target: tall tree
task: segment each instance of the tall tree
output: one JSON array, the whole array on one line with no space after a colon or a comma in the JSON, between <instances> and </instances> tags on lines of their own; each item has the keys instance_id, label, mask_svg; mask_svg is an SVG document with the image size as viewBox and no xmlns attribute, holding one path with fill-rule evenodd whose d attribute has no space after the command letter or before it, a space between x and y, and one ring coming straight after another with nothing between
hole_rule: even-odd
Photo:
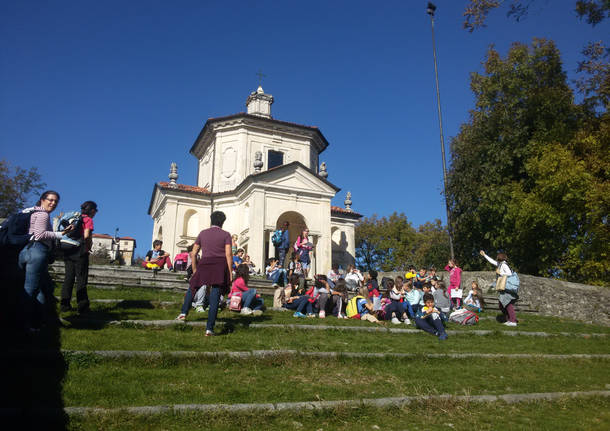
<instances>
[{"instance_id":1,"label":"tall tree","mask_svg":"<svg viewBox=\"0 0 610 431\"><path fill-rule=\"evenodd\" d=\"M500 8L503 4L508 4L507 16L512 18L518 21L527 16L530 7L536 0L470 0L465 9L464 14L465 18L464 27L471 32L478 28L486 26L485 22L490 12L495 9ZM594 26L600 23L610 15L610 0L576 0L574 3L574 9L579 18L585 19L588 24Z\"/></svg>"},{"instance_id":2,"label":"tall tree","mask_svg":"<svg viewBox=\"0 0 610 431\"><path fill-rule=\"evenodd\" d=\"M608 245L599 242L607 236L608 222L602 215L607 207L607 198L601 196L608 188L608 151L607 114L599 116L589 110L575 104L560 63L560 55L553 42L535 39L531 47L515 43L504 60L492 47L487 54L484 74L472 74L471 86L476 98L476 105L470 114L470 121L462 126L459 135L452 140L452 157L448 191L458 253L466 268L480 268L481 262L476 253L481 247L488 250L505 249L519 269L527 273L561 277L581 281L599 280L608 277Z\"/></svg>"},{"instance_id":3,"label":"tall tree","mask_svg":"<svg viewBox=\"0 0 610 431\"><path fill-rule=\"evenodd\" d=\"M438 219L424 224L414 229L404 214L394 213L387 217L379 218L375 215L364 219L356 226L356 259L359 266L366 270L403 271L410 265L443 267L449 256L449 248L447 228Z\"/></svg>"},{"instance_id":4,"label":"tall tree","mask_svg":"<svg viewBox=\"0 0 610 431\"><path fill-rule=\"evenodd\" d=\"M414 249L416 235L415 230L404 214L394 213L387 217L377 218L376 214L371 217L363 219L356 227L356 259L358 264L366 270L373 269L387 271L402 270L405 266Z\"/></svg>"},{"instance_id":5,"label":"tall tree","mask_svg":"<svg viewBox=\"0 0 610 431\"><path fill-rule=\"evenodd\" d=\"M26 170L18 166L12 169L9 163L5 160L0 160L0 217L5 218L11 214L25 207L34 196L40 193L45 186L45 183L41 181L41 177L36 167Z\"/></svg>"}]
</instances>

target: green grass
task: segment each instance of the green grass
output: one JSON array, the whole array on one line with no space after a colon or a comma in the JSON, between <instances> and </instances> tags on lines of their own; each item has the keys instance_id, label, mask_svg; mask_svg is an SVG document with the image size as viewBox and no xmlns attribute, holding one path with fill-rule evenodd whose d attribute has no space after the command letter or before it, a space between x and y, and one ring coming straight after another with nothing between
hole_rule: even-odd
<instances>
[{"instance_id":1,"label":"green grass","mask_svg":"<svg viewBox=\"0 0 610 431\"><path fill-rule=\"evenodd\" d=\"M292 355L260 359L251 358L239 360L226 358L180 359L169 357L154 359L113 359L86 361L69 361L63 394L66 406L121 407L125 406L200 403L255 403L345 399L437 394L476 395L512 393L601 390L610 382L610 360L573 359L560 361L539 359L492 359L458 360L415 358L364 359L340 358L322 360Z\"/></svg>"},{"instance_id":2,"label":"green grass","mask_svg":"<svg viewBox=\"0 0 610 431\"><path fill-rule=\"evenodd\" d=\"M205 351L232 351L278 349L292 349L308 351L431 353L464 352L497 353L532 353L565 354L584 353L605 354L610 353L608 340L595 338L588 339L577 337L513 337L502 335L474 336L454 336L443 342L439 342L436 338L424 333L404 334L377 333L335 330L310 332L287 328L251 329L240 325L237 320L226 334L220 325L216 330L222 335L214 338L204 338L202 328L186 327L179 323L174 327L164 328L136 327L111 327L100 329L66 329L61 332L62 349L79 350L150 350L163 351L182 350Z\"/></svg>"},{"instance_id":3,"label":"green grass","mask_svg":"<svg viewBox=\"0 0 610 431\"><path fill-rule=\"evenodd\" d=\"M130 324L107 326L108 320L170 320L179 313L180 305L161 305L161 301L182 302L183 293L144 288L90 289L90 298L128 300L119 304L93 303L89 322L70 312L64 315L69 324L61 328L46 327L38 337L20 341L20 348L55 352L49 357L31 357L3 360L3 368L10 371L2 406L82 406L121 407L150 405L333 400L427 394L488 394L599 390L610 387L610 359L479 358L457 359L436 359L425 357L426 353L610 354L610 342L607 338L506 336L501 331L512 330L490 319L481 319L478 325L466 327L450 324L447 328L467 333L480 328L494 331L486 336L465 335L453 336L443 342L425 333L405 334L343 330L345 326L373 327L377 325L355 320L321 319L295 319L290 312L267 312L261 317L244 316L227 311L219 313L218 337L205 338L203 329L180 324L163 328ZM610 429L609 399L584 398L549 402L476 404L452 400L440 402L423 401L400 408L342 407L325 411L229 413L225 412L205 413L192 412L139 416L123 412L70 418L68 429L160 429L356 430L384 429L388 430L477 429L491 430L552 429ZM298 355L285 355L263 358L178 358L167 355L155 359L135 358L110 359L90 354L59 353L57 349L91 351L95 350L190 351L210 352L290 349L299 351L376 352L415 353L419 356L404 358L317 358ZM575 333L610 333L609 327L584 324L573 320L518 313L519 326L513 330ZM333 330L292 329L286 324L331 325ZM278 328L251 328L253 322L284 325ZM188 320L204 322L208 315L192 312ZM391 325L387 327L414 328Z\"/></svg>"},{"instance_id":4,"label":"green grass","mask_svg":"<svg viewBox=\"0 0 610 431\"><path fill-rule=\"evenodd\" d=\"M182 302L184 296L184 292L176 292L169 290L152 289L143 287L141 288L133 288L119 287L115 289L105 289L90 287L87 288L88 295L90 299L115 299L138 300L167 301L173 301ZM61 289L57 289L56 292L58 295ZM188 285L185 281L185 287Z\"/></svg>"},{"instance_id":5,"label":"green grass","mask_svg":"<svg viewBox=\"0 0 610 431\"><path fill-rule=\"evenodd\" d=\"M484 404L450 401L445 401L440 405L432 401L415 403L400 407L386 408L360 407L340 407L330 410L294 412L261 412L247 413L205 412L171 413L159 415L131 415L124 413L71 418L69 430L122 430L126 429L143 430L174 430L201 429L219 431L246 430L283 431L290 430L313 431L321 430L356 431L367 431L379 429L390 431L415 430L419 431L446 430L458 431L493 430L521 431L526 430L546 431L567 430L607 430L610 426L610 403L608 398L583 398L552 401L543 401L515 404L496 403Z\"/></svg>"},{"instance_id":6,"label":"green grass","mask_svg":"<svg viewBox=\"0 0 610 431\"><path fill-rule=\"evenodd\" d=\"M179 314L183 295L179 293L163 292L156 292L144 289L128 289L108 290L105 299L114 299L119 298L129 300L125 303L113 304L92 303L91 307L93 312L89 317L93 319L114 320L124 319L145 320L172 320ZM610 334L610 327L606 326L586 324L570 319L543 316L527 313L519 314L519 326L515 328L506 327L497 323L493 318L497 313L483 312L478 324L474 326L464 326L448 323L448 329L468 331L474 329L488 330L544 332L555 333L561 332L576 333L603 333ZM376 326L373 324L353 319L345 320L337 319L331 316L325 319L294 319L291 312L267 311L262 319L256 319L259 323L288 324L328 325L340 327L345 326ZM207 313L197 313L192 309L187 319L191 321L206 321ZM238 314L226 310L219 313L220 321L227 318L234 319ZM163 301L174 301L180 303L173 305L159 304ZM271 298L265 297L266 305L270 306L272 302ZM395 326L387 322L388 327L406 328L404 325ZM105 292L94 292L101 296ZM64 316L74 316L74 314L68 314Z\"/></svg>"}]
</instances>

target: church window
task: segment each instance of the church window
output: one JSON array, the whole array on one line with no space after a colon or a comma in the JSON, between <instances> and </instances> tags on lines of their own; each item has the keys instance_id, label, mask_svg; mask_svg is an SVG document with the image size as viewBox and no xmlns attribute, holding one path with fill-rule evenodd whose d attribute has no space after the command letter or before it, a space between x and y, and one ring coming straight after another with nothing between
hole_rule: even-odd
<instances>
[{"instance_id":1,"label":"church window","mask_svg":"<svg viewBox=\"0 0 610 431\"><path fill-rule=\"evenodd\" d=\"M267 163L268 169L270 169L279 166L283 164L284 157L284 153L283 153L279 151L269 150L268 153L268 165Z\"/></svg>"}]
</instances>

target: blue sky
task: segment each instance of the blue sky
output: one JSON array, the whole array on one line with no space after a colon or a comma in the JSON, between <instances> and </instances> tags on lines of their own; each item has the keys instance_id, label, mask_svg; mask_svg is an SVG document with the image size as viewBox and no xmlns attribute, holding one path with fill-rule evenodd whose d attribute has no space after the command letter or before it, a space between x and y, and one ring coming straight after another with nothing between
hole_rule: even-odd
<instances>
[{"instance_id":1,"label":"blue sky","mask_svg":"<svg viewBox=\"0 0 610 431\"><path fill-rule=\"evenodd\" d=\"M196 160L187 152L207 119L245 111L246 96L258 86L257 71L264 71L263 89L274 96L273 117L280 120L318 126L331 145L319 157L328 164L329 180L342 189L332 203L342 206L347 191L352 191L353 209L365 215L404 212L415 226L445 216L430 27L425 1L259 1L255 2L185 1L20 1L0 4L0 157L26 169L36 165L48 187L61 192L60 210L74 210L85 200L95 200L101 209L95 220L95 232L112 234L117 226L121 235L137 238L137 254L145 254L152 237L152 219L146 214L154 183L167 180L170 162L178 163L180 183L195 185ZM474 106L468 75L481 69L487 47L492 43L504 56L513 41L530 42L534 36L556 40L568 76L572 79L585 42L607 38L608 24L592 28L578 19L573 11L574 0L536 0L527 19L516 24L505 17L505 11L493 11L486 27L471 34L462 29L464 1L438 0L435 27L446 147Z\"/></svg>"}]
</instances>

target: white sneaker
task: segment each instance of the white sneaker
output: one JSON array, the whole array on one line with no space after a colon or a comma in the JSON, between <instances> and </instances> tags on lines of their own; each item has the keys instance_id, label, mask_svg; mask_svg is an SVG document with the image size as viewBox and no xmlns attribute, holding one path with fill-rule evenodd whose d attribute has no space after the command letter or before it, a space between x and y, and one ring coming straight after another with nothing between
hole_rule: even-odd
<instances>
[{"instance_id":1,"label":"white sneaker","mask_svg":"<svg viewBox=\"0 0 610 431\"><path fill-rule=\"evenodd\" d=\"M512 322L508 321L504 323L505 326L516 327L517 325L517 323L516 322Z\"/></svg>"},{"instance_id":2,"label":"white sneaker","mask_svg":"<svg viewBox=\"0 0 610 431\"><path fill-rule=\"evenodd\" d=\"M395 324L400 324L400 320L398 318L394 317L391 320L392 323Z\"/></svg>"},{"instance_id":3,"label":"white sneaker","mask_svg":"<svg viewBox=\"0 0 610 431\"><path fill-rule=\"evenodd\" d=\"M253 310L252 313L253 316L259 316L263 314L263 311L259 309L255 309L257 310Z\"/></svg>"},{"instance_id":4,"label":"white sneaker","mask_svg":"<svg viewBox=\"0 0 610 431\"><path fill-rule=\"evenodd\" d=\"M195 311L198 313L203 313L205 311L203 307L204 306L197 306Z\"/></svg>"},{"instance_id":5,"label":"white sneaker","mask_svg":"<svg viewBox=\"0 0 610 431\"><path fill-rule=\"evenodd\" d=\"M180 314L174 319L180 321L185 321L186 319L186 315L181 313L182 314Z\"/></svg>"},{"instance_id":6,"label":"white sneaker","mask_svg":"<svg viewBox=\"0 0 610 431\"><path fill-rule=\"evenodd\" d=\"M250 315L254 313L253 312L250 308L246 307L243 307L245 308L242 308L240 314L246 315Z\"/></svg>"},{"instance_id":7,"label":"white sneaker","mask_svg":"<svg viewBox=\"0 0 610 431\"><path fill-rule=\"evenodd\" d=\"M325 316L325 311L323 310L322 309L319 313L319 318L323 319L324 317L325 319L326 314Z\"/></svg>"},{"instance_id":8,"label":"white sneaker","mask_svg":"<svg viewBox=\"0 0 610 431\"><path fill-rule=\"evenodd\" d=\"M411 324L411 320L410 322L409 318L405 318L404 322L402 322L406 325L410 325Z\"/></svg>"}]
</instances>

